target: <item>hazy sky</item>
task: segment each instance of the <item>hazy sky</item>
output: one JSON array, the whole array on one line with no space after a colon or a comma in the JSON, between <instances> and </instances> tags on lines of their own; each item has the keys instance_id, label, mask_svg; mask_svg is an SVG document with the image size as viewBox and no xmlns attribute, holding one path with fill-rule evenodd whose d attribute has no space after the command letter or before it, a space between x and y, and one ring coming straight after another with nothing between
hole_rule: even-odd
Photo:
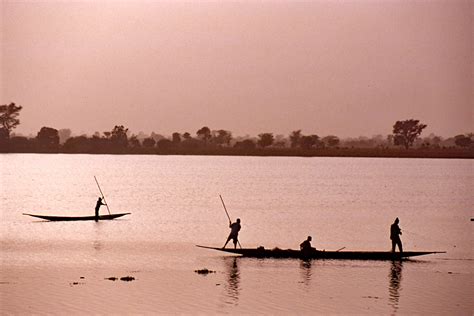
<instances>
[{"instance_id":1,"label":"hazy sky","mask_svg":"<svg viewBox=\"0 0 474 316\"><path fill-rule=\"evenodd\" d=\"M232 131L234 135L256 135L262 132L285 134L300 128L304 134L351 136L389 135L395 120L415 118L429 125L424 134L451 136L473 130L474 72L473 64L474 8L473 1L384 1L235 1L231 2L213 1L95 1L87 2L17 1L1 0L1 79L0 104L15 102L23 106L20 126L14 131L33 135L43 126L72 129L75 134L111 130L115 124L123 124L134 132L170 134L174 131L195 133L201 126Z\"/></svg>"}]
</instances>

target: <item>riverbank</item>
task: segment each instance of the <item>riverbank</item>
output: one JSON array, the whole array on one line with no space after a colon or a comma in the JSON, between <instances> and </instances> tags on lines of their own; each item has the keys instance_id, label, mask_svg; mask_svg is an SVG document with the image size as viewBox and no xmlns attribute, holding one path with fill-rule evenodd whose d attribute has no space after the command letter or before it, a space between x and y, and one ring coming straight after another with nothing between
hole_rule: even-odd
<instances>
[{"instance_id":1,"label":"riverbank","mask_svg":"<svg viewBox=\"0 0 474 316\"><path fill-rule=\"evenodd\" d=\"M288 148L263 148L245 149L228 147L206 148L193 148L189 149L177 148L150 148L142 147L132 148L128 147L120 148L85 148L78 150L66 150L61 148L51 149L32 150L31 148L17 148L13 149L4 147L0 149L0 153L49 153L72 154L111 154L134 155L176 155L219 156L262 156L267 157L271 156L294 157L361 157L374 158L378 157L383 158L430 158L453 159L474 159L474 148L415 148L411 149L391 148L332 148L310 149L309 150Z\"/></svg>"}]
</instances>

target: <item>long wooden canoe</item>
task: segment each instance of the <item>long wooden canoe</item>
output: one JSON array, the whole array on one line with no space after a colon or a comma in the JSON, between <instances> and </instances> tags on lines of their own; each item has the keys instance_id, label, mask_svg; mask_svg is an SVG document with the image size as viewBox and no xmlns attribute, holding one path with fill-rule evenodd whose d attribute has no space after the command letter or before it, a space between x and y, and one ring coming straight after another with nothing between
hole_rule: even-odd
<instances>
[{"instance_id":1,"label":"long wooden canoe","mask_svg":"<svg viewBox=\"0 0 474 316\"><path fill-rule=\"evenodd\" d=\"M23 215L26 215L46 220L51 221L79 221L96 220L95 216L55 216L39 215L23 213ZM99 215L99 220L111 220L125 215L132 214L130 213L116 213L118 214L113 214Z\"/></svg>"},{"instance_id":2,"label":"long wooden canoe","mask_svg":"<svg viewBox=\"0 0 474 316\"><path fill-rule=\"evenodd\" d=\"M254 248L240 248L235 249L231 248L221 248L196 245L197 247L216 250L241 255L245 257L262 258L289 258L312 259L336 259L359 260L398 260L416 256L440 253L445 253L445 251L422 251L418 252L410 251L406 251L401 253L397 252L393 253L388 251L312 251L304 251L289 249L281 249L277 248L273 249L266 249L262 247Z\"/></svg>"}]
</instances>

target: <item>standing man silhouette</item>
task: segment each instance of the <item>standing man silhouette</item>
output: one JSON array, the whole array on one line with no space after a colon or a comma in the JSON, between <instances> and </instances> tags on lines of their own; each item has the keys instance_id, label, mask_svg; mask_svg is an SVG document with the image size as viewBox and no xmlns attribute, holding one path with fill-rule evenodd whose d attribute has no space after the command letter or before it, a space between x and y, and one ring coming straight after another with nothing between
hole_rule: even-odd
<instances>
[{"instance_id":1,"label":"standing man silhouette","mask_svg":"<svg viewBox=\"0 0 474 316\"><path fill-rule=\"evenodd\" d=\"M106 205L106 204L102 202L102 198L100 197L99 197L96 203L95 210L95 221L97 222L99 218L99 210L101 205Z\"/></svg>"},{"instance_id":2,"label":"standing man silhouette","mask_svg":"<svg viewBox=\"0 0 474 316\"><path fill-rule=\"evenodd\" d=\"M400 228L398 225L399 221L398 217L397 217L392 225L391 224L390 231L390 238L392 242L392 252L396 252L394 251L397 245L400 253L403 252L402 242L401 241L400 236L402 233Z\"/></svg>"},{"instance_id":3,"label":"standing man silhouette","mask_svg":"<svg viewBox=\"0 0 474 316\"><path fill-rule=\"evenodd\" d=\"M231 223L231 221L229 221L229 226L231 229L231 231L227 239L227 240L222 248L225 248L228 242L232 239L234 244L234 249L236 249L236 246L238 242L238 234L241 228L240 221L240 220L238 217L235 223Z\"/></svg>"}]
</instances>

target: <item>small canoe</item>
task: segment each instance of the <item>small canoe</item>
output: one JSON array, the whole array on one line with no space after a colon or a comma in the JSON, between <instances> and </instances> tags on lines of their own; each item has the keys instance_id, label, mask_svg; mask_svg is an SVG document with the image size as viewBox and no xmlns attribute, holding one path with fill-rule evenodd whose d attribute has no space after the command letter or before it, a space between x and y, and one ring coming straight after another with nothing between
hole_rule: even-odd
<instances>
[{"instance_id":1,"label":"small canoe","mask_svg":"<svg viewBox=\"0 0 474 316\"><path fill-rule=\"evenodd\" d=\"M96 220L95 216L55 216L39 215L23 213L23 215L26 215L46 220L51 221L79 221ZM118 214L113 214L99 215L99 220L111 220L125 215L132 214L130 213L116 213Z\"/></svg>"},{"instance_id":2,"label":"small canoe","mask_svg":"<svg viewBox=\"0 0 474 316\"><path fill-rule=\"evenodd\" d=\"M216 250L241 255L245 257L262 258L288 258L311 259L335 259L358 260L399 260L417 256L440 253L445 253L445 251L422 251L418 252L410 251L400 252L379 251L304 251L289 249L266 249L262 247L254 248L240 248L235 249L231 248L223 248L203 246L197 245L197 247Z\"/></svg>"}]
</instances>

